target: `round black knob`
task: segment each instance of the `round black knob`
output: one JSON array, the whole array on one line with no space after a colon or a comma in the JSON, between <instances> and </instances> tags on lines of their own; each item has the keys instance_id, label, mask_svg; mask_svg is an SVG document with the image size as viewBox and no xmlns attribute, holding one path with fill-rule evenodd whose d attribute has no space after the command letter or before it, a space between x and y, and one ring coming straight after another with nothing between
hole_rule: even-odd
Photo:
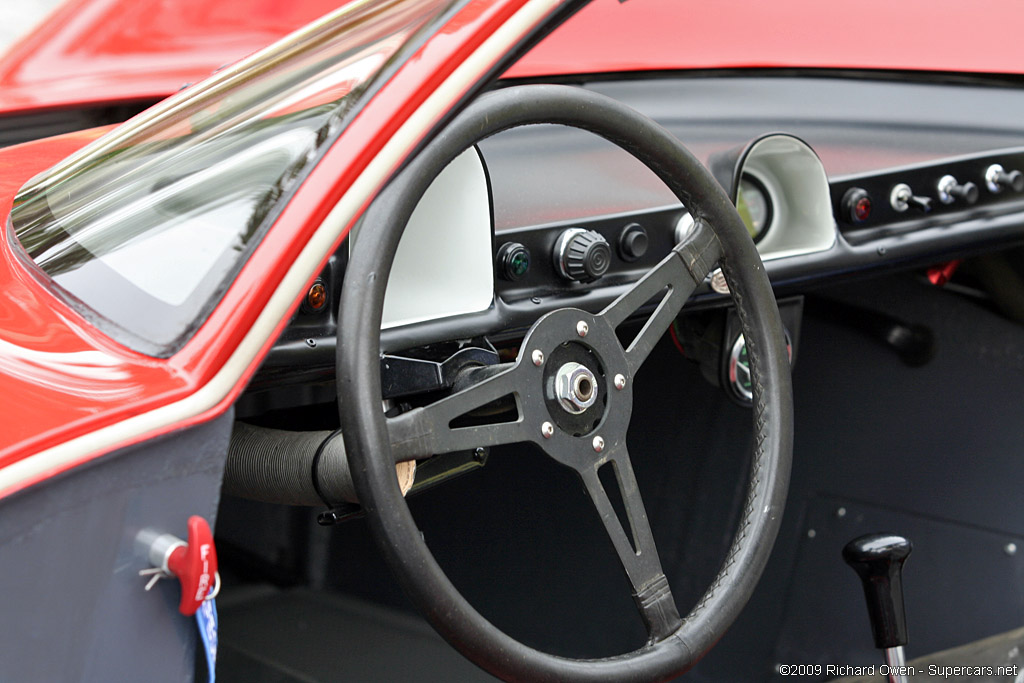
<instances>
[{"instance_id":1,"label":"round black knob","mask_svg":"<svg viewBox=\"0 0 1024 683\"><path fill-rule=\"evenodd\" d=\"M649 246L649 239L646 230L640 225L635 222L626 226L621 233L619 240L619 252L623 260L631 262L636 260L645 255Z\"/></svg>"},{"instance_id":2,"label":"round black knob","mask_svg":"<svg viewBox=\"0 0 1024 683\"><path fill-rule=\"evenodd\" d=\"M858 187L851 187L844 195L841 201L842 213L843 217L849 222L856 225L866 222L870 218L872 207L872 202L869 194L865 189Z\"/></svg>"},{"instance_id":3,"label":"round black knob","mask_svg":"<svg viewBox=\"0 0 1024 683\"><path fill-rule=\"evenodd\" d=\"M994 193L998 193L1007 188L1011 188L1016 192L1024 191L1024 175L1018 170L1007 171L999 164L992 164L987 169L985 175L986 185L990 192Z\"/></svg>"},{"instance_id":4,"label":"round black knob","mask_svg":"<svg viewBox=\"0 0 1024 683\"><path fill-rule=\"evenodd\" d=\"M862 582L876 647L885 649L905 645L907 641L907 630L902 587L902 568L913 547L910 541L903 537L892 534L870 534L856 539L847 544L842 551L843 558L858 574Z\"/></svg>"},{"instance_id":5,"label":"round black knob","mask_svg":"<svg viewBox=\"0 0 1024 683\"><path fill-rule=\"evenodd\" d=\"M978 201L980 194L978 187L975 183L969 181L963 184L958 183L955 177L951 175L945 175L939 181L937 185L937 192L939 200L945 204L951 204L958 200L960 200L972 205Z\"/></svg>"},{"instance_id":6,"label":"round black knob","mask_svg":"<svg viewBox=\"0 0 1024 683\"><path fill-rule=\"evenodd\" d=\"M530 267L530 254L528 249L520 243L510 242L504 244L499 248L496 259L499 276L506 280L515 281L520 279L526 275Z\"/></svg>"},{"instance_id":7,"label":"round black knob","mask_svg":"<svg viewBox=\"0 0 1024 683\"><path fill-rule=\"evenodd\" d=\"M555 243L554 257L556 269L565 278L581 282L590 282L599 278L607 272L611 261L611 252L607 240L598 232L574 228L563 232Z\"/></svg>"}]
</instances>

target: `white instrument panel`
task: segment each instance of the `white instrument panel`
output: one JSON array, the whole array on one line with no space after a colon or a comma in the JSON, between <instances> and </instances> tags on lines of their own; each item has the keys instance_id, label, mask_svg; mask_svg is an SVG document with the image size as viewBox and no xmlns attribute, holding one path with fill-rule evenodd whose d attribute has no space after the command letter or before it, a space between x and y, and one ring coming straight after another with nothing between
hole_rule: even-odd
<instances>
[{"instance_id":1,"label":"white instrument panel","mask_svg":"<svg viewBox=\"0 0 1024 683\"><path fill-rule=\"evenodd\" d=\"M429 186L410 218L397 251L385 295L382 329L485 310L493 303L494 273L492 263L492 209L487 174L478 150L471 147L450 163Z\"/></svg>"}]
</instances>

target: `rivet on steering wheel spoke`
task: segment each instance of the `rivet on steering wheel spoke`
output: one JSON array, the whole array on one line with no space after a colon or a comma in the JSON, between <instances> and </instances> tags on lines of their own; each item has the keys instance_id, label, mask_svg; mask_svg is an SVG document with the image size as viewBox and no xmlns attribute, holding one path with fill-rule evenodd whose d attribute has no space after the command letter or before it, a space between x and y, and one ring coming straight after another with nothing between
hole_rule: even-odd
<instances>
[{"instance_id":1,"label":"rivet on steering wheel spoke","mask_svg":"<svg viewBox=\"0 0 1024 683\"><path fill-rule=\"evenodd\" d=\"M614 386L617 390L621 390L625 388L626 384L626 379L624 375L620 373L615 375L613 379Z\"/></svg>"},{"instance_id":2,"label":"rivet on steering wheel spoke","mask_svg":"<svg viewBox=\"0 0 1024 683\"><path fill-rule=\"evenodd\" d=\"M592 442L593 448L595 452L600 453L604 450L605 446L605 442L603 438L599 435L595 436Z\"/></svg>"},{"instance_id":3,"label":"rivet on steering wheel spoke","mask_svg":"<svg viewBox=\"0 0 1024 683\"><path fill-rule=\"evenodd\" d=\"M579 321L576 326L576 331L580 337L586 337L589 331L589 325L584 321Z\"/></svg>"},{"instance_id":4,"label":"rivet on steering wheel spoke","mask_svg":"<svg viewBox=\"0 0 1024 683\"><path fill-rule=\"evenodd\" d=\"M542 351L538 349L534 349L531 354L531 358L534 365L540 367L544 362L544 355Z\"/></svg>"},{"instance_id":5,"label":"rivet on steering wheel spoke","mask_svg":"<svg viewBox=\"0 0 1024 683\"><path fill-rule=\"evenodd\" d=\"M545 421L541 426L541 432L544 438L548 439L552 437L554 433L554 425L550 422Z\"/></svg>"}]
</instances>

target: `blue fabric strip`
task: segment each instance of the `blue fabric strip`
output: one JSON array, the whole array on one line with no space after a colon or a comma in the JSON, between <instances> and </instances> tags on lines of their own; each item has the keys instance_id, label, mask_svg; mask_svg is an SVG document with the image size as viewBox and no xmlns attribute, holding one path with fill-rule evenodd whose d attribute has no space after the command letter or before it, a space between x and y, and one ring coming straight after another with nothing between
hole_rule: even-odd
<instances>
[{"instance_id":1,"label":"blue fabric strip","mask_svg":"<svg viewBox=\"0 0 1024 683\"><path fill-rule=\"evenodd\" d=\"M207 598L196 612L196 620L200 636L205 652L209 675L209 683L215 683L215 671L218 637L218 621L215 600Z\"/></svg>"}]
</instances>

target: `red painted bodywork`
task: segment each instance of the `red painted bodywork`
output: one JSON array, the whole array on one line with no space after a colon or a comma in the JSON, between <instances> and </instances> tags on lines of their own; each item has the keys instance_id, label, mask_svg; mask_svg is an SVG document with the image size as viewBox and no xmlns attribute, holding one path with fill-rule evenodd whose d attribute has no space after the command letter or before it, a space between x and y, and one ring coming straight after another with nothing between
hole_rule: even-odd
<instances>
[{"instance_id":1,"label":"red painted bodywork","mask_svg":"<svg viewBox=\"0 0 1024 683\"><path fill-rule=\"evenodd\" d=\"M969 4L928 0L831 2L787 0L777 2L681 0L597 0L543 42L509 71L508 77L710 68L811 67L1006 73L1024 73L1024 41L1019 40L1019 28L1024 22L1024 7L1017 3L982 0ZM266 45L340 5L339 0L220 0L176 0L70 0L37 30L0 59L0 112L159 99Z\"/></svg>"},{"instance_id":2,"label":"red painted bodywork","mask_svg":"<svg viewBox=\"0 0 1024 683\"><path fill-rule=\"evenodd\" d=\"M165 361L140 355L112 342L40 284L15 257L5 239L0 249L0 394L4 398L4 429L0 431L0 469L40 451L187 397L209 382L238 346L317 227L398 128L471 53L524 4L526 0L473 0L417 52L367 104L323 158L312 175L304 182L204 324L179 352ZM0 150L0 222L7 223L13 193L30 176L73 151L98 134L90 131ZM232 392L213 409L188 421L141 437L145 438L208 420L228 409L288 321L285 316ZM1 497L100 455L95 452L0 493Z\"/></svg>"},{"instance_id":3,"label":"red painted bodywork","mask_svg":"<svg viewBox=\"0 0 1024 683\"><path fill-rule=\"evenodd\" d=\"M192 395L213 377L236 348L315 229L395 131L465 57L521 6L525 0L475 0L456 16L367 105L302 186L200 330L182 350L167 361L148 358L112 342L40 284L5 244L0 251L0 394L3 398L4 429L0 431L0 469L39 451ZM769 16L791 6L766 3L740 9L733 3L689 3L672 0L631 0L625 6L611 0L598 0L510 71L510 75L732 66L868 66L995 71L1024 66L1019 42L1002 40L1017 22L995 13L972 12L971 21L990 28L990 36L974 30L953 46L951 34L963 24L947 19L933 22L921 3L885 7L886 17L899 13L898 29L869 22L870 32L850 28L850 17L832 7L802 2L791 29L764 37ZM170 10L157 0L125 3L114 0L76 0L56 15L60 21L21 44L3 64L0 92L23 92L17 106L44 106L48 103L159 96L226 60L239 57L281 33L280 24L262 21L282 8L267 0L264 14L237 15L238 8L260 6L258 0L236 0L228 10L223 3L182 2ZM13 194L28 178L76 150L99 133L90 131L0 150L0 220L6 223ZM44 66L76 61L89 62L96 78L90 79L83 68L68 71L72 85L43 94ZM924 13L930 41L950 40L950 53L925 49L910 29L909 7ZM248 28L229 41L212 41L213 32L195 29L197 16L217 19L224 31L240 22ZM273 341L269 341L234 389L218 406L188 423L202 422L228 409ZM122 85L113 84L129 54L147 57ZM130 22L115 9L149 7L153 15L133 14L139 32L127 31ZM281 14L297 24L308 18L309 0ZM184 53L195 58L171 70L164 61ZM70 37L95 31L94 40L78 45ZM861 13L883 9L872 1L858 3ZM810 27L830 22L829 30L816 34ZM271 339L285 327L284 317Z\"/></svg>"},{"instance_id":4,"label":"red painted bodywork","mask_svg":"<svg viewBox=\"0 0 1024 683\"><path fill-rule=\"evenodd\" d=\"M1000 0L979 0L969 3L928 0L854 0L850 1L788 0L761 2L750 0L630 0L623 5L613 0L596 0L557 30L508 72L510 77L684 69L750 68L769 67L911 70L993 73L1024 73L1024 44L1019 33L1024 21L1024 5Z\"/></svg>"},{"instance_id":5,"label":"red painted bodywork","mask_svg":"<svg viewBox=\"0 0 1024 683\"><path fill-rule=\"evenodd\" d=\"M3 284L0 299L0 394L3 398L3 429L0 433L0 468L44 444L54 442L67 430L74 431L76 422L101 414L108 405L137 401L153 383L164 380L158 363L122 349L94 331L93 327L43 288L17 259L5 240L0 252L0 280ZM99 129L57 137L0 150L0 212L6 219L11 207L11 198L26 180L98 137L104 130Z\"/></svg>"},{"instance_id":6,"label":"red painted bodywork","mask_svg":"<svg viewBox=\"0 0 1024 683\"><path fill-rule=\"evenodd\" d=\"M162 99L186 84L205 78L213 69L238 60L344 4L338 0L230 0L226 1L194 0L68 0L37 29L16 45L0 60L0 112L86 105L102 103Z\"/></svg>"}]
</instances>

